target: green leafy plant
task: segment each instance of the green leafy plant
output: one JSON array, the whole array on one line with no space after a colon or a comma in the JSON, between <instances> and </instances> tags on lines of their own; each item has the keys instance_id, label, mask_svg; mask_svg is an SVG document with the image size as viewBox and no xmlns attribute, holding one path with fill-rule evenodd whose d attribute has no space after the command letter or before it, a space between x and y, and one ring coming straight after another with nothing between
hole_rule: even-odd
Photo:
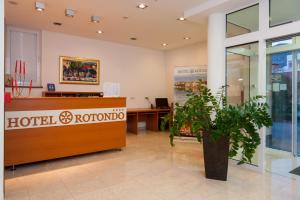
<instances>
[{"instance_id":1,"label":"green leafy plant","mask_svg":"<svg viewBox=\"0 0 300 200\"><path fill-rule=\"evenodd\" d=\"M229 105L225 94L226 90L226 86L223 86L215 97L208 88L204 84L200 83L198 92L190 92L188 95L188 99L184 105L176 104L173 120L173 124L170 128L170 142L173 147L174 143L174 136L179 136L181 128L186 125L189 125L192 133L196 136L199 142L201 142L203 132L210 133L211 139L216 140L222 137L228 138L230 144L229 157L235 157L240 151L241 157L238 164L242 164L246 162L252 163L251 162L256 149L260 143L259 129L265 126L268 127L272 125L272 121L270 116L268 113L268 107L267 103L263 103L264 96L257 96L253 97L241 105ZM163 128L166 122L171 117L167 116L162 125Z\"/></svg>"}]
</instances>

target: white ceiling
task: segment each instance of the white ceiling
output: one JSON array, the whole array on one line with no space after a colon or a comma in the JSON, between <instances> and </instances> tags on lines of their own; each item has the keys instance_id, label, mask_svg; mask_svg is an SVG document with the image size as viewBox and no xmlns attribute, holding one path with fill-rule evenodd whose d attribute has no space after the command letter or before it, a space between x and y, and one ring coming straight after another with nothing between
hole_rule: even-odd
<instances>
[{"instance_id":1,"label":"white ceiling","mask_svg":"<svg viewBox=\"0 0 300 200\"><path fill-rule=\"evenodd\" d=\"M46 3L46 10L42 12L35 11L35 0L5 0L5 14L6 24L21 27L59 32L103 40L143 47L155 49L171 49L206 40L207 36L207 25L205 17L201 20L197 20L197 23L189 21L178 21L176 19L184 14L184 11L192 8L200 4L210 0L39 0ZM66 8L70 8L76 10L76 16L73 18L65 17L64 13ZM99 15L102 19L100 23L91 23L90 20L91 15ZM136 6L142 2L146 3L149 7L145 10L137 9ZM54 26L52 22L62 22L62 26ZM168 43L168 47L163 47L161 43ZM103 30L103 34L96 33L97 30ZM131 37L137 37L137 41L130 40ZM183 37L191 37L191 40L184 40ZM13 5L8 1L13 1L19 4ZM122 19L125 15L129 19Z\"/></svg>"}]
</instances>

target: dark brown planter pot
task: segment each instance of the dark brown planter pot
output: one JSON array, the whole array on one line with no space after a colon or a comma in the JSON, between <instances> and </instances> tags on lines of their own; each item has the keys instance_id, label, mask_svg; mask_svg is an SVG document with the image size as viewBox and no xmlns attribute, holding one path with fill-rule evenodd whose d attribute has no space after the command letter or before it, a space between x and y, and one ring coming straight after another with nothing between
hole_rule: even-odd
<instances>
[{"instance_id":1,"label":"dark brown planter pot","mask_svg":"<svg viewBox=\"0 0 300 200\"><path fill-rule=\"evenodd\" d=\"M215 141L210 137L210 133L208 132L204 132L203 135L203 144L204 158L205 170L206 178L211 179L226 181L227 179L228 164L229 144L229 139L224 137L220 138L219 140Z\"/></svg>"}]
</instances>

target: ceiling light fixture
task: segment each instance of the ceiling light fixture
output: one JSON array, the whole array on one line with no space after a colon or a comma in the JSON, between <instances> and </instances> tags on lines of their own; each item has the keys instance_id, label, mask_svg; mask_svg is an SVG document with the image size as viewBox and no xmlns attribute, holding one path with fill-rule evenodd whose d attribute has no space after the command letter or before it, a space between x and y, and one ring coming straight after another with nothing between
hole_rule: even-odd
<instances>
[{"instance_id":1,"label":"ceiling light fixture","mask_svg":"<svg viewBox=\"0 0 300 200\"><path fill-rule=\"evenodd\" d=\"M8 1L9 4L14 5L18 5L18 2L14 1Z\"/></svg>"},{"instance_id":2,"label":"ceiling light fixture","mask_svg":"<svg viewBox=\"0 0 300 200\"><path fill-rule=\"evenodd\" d=\"M188 37L184 37L184 40L190 40L192 38Z\"/></svg>"},{"instance_id":3,"label":"ceiling light fixture","mask_svg":"<svg viewBox=\"0 0 300 200\"><path fill-rule=\"evenodd\" d=\"M179 17L177 20L181 21L185 21L187 19L183 17Z\"/></svg>"},{"instance_id":4,"label":"ceiling light fixture","mask_svg":"<svg viewBox=\"0 0 300 200\"><path fill-rule=\"evenodd\" d=\"M54 22L52 23L56 26L61 26L63 24L59 22Z\"/></svg>"},{"instance_id":5,"label":"ceiling light fixture","mask_svg":"<svg viewBox=\"0 0 300 200\"><path fill-rule=\"evenodd\" d=\"M35 8L36 10L41 12L45 10L45 3L41 2L36 2L35 4Z\"/></svg>"},{"instance_id":6,"label":"ceiling light fixture","mask_svg":"<svg viewBox=\"0 0 300 200\"><path fill-rule=\"evenodd\" d=\"M136 41L138 39L135 37L131 37L130 40Z\"/></svg>"},{"instance_id":7,"label":"ceiling light fixture","mask_svg":"<svg viewBox=\"0 0 300 200\"><path fill-rule=\"evenodd\" d=\"M98 34L102 34L104 32L100 30L97 31Z\"/></svg>"},{"instance_id":8,"label":"ceiling light fixture","mask_svg":"<svg viewBox=\"0 0 300 200\"><path fill-rule=\"evenodd\" d=\"M137 7L137 8L142 9L146 9L148 6L146 4L142 3L140 3Z\"/></svg>"},{"instance_id":9,"label":"ceiling light fixture","mask_svg":"<svg viewBox=\"0 0 300 200\"><path fill-rule=\"evenodd\" d=\"M75 15L75 10L71 9L66 9L65 12L65 16L70 17L74 17Z\"/></svg>"},{"instance_id":10,"label":"ceiling light fixture","mask_svg":"<svg viewBox=\"0 0 300 200\"><path fill-rule=\"evenodd\" d=\"M167 43L163 43L163 44L161 45L165 47L169 45Z\"/></svg>"},{"instance_id":11,"label":"ceiling light fixture","mask_svg":"<svg viewBox=\"0 0 300 200\"><path fill-rule=\"evenodd\" d=\"M91 22L95 23L99 23L100 21L100 17L98 16L91 16Z\"/></svg>"}]
</instances>

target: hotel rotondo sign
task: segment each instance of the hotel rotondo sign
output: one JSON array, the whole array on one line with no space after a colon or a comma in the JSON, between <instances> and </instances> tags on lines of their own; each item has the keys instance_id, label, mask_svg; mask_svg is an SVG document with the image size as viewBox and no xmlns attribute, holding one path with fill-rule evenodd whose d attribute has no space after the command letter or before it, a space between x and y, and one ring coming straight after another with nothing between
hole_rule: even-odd
<instances>
[{"instance_id":1,"label":"hotel rotondo sign","mask_svg":"<svg viewBox=\"0 0 300 200\"><path fill-rule=\"evenodd\" d=\"M60 126L64 126L86 124L91 124L107 122L111 122L126 121L126 108L121 107L119 108L108 108L86 109L80 109L58 110L46 110L24 111L13 111L5 112L5 130L23 129L32 128L38 128Z\"/></svg>"}]
</instances>

